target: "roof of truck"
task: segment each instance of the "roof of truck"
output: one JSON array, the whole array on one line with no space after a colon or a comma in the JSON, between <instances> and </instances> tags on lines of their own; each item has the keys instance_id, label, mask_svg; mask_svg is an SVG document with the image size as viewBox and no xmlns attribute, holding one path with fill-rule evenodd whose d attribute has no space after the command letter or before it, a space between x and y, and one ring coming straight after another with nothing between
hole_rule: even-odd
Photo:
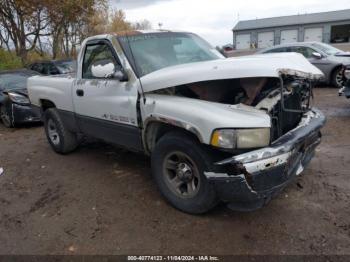
<instances>
[{"instance_id":1,"label":"roof of truck","mask_svg":"<svg viewBox=\"0 0 350 262\"><path fill-rule=\"evenodd\" d=\"M171 32L178 33L188 33L184 31L170 30L163 30L157 29L159 30L140 30L122 31L117 33L114 35L120 36L132 34L142 34L159 33L167 33Z\"/></svg>"},{"instance_id":2,"label":"roof of truck","mask_svg":"<svg viewBox=\"0 0 350 262\"><path fill-rule=\"evenodd\" d=\"M146 34L155 34L160 33L158 34L165 33L190 33L185 31L167 30L133 30L131 31L123 31L115 33L110 33L97 35L89 37L84 40L84 42L93 40L106 39L113 37L130 36Z\"/></svg>"}]
</instances>

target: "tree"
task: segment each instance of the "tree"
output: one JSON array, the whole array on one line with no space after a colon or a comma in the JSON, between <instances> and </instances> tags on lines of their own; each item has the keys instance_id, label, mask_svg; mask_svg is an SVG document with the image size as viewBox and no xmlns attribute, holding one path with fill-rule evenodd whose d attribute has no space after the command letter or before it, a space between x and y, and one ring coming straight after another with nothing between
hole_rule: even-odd
<instances>
[{"instance_id":1,"label":"tree","mask_svg":"<svg viewBox=\"0 0 350 262\"><path fill-rule=\"evenodd\" d=\"M139 21L132 24L132 28L135 30L148 30L152 29L152 25L151 22L145 19L140 21Z\"/></svg>"},{"instance_id":2,"label":"tree","mask_svg":"<svg viewBox=\"0 0 350 262\"><path fill-rule=\"evenodd\" d=\"M55 0L48 0L48 11L50 22L50 33L51 37L53 58L62 53L67 57L74 53L75 47L76 44L89 34L89 28L91 17L94 17L95 13L106 9L106 0L63 0L59 1Z\"/></svg>"},{"instance_id":3,"label":"tree","mask_svg":"<svg viewBox=\"0 0 350 262\"><path fill-rule=\"evenodd\" d=\"M109 10L107 6L102 5L95 9L95 11L89 18L89 19L85 32L86 35L89 36L101 34L108 32L109 20Z\"/></svg>"},{"instance_id":4,"label":"tree","mask_svg":"<svg viewBox=\"0 0 350 262\"><path fill-rule=\"evenodd\" d=\"M1 39L10 49L10 40L12 45L13 44L16 54L20 57L23 64L27 63L28 52L35 49L39 38L44 35L43 31L48 25L48 18L44 1L36 0L1 0L0 11L1 33Z\"/></svg>"},{"instance_id":5,"label":"tree","mask_svg":"<svg viewBox=\"0 0 350 262\"><path fill-rule=\"evenodd\" d=\"M0 0L0 47L4 47L9 51L9 55L19 56L24 66L28 63L31 57L38 55L45 57L52 54L53 59L61 57L74 57L76 53L76 46L80 44L84 38L93 35L105 33L113 33L130 30L144 30L153 28L151 24L148 20L143 20L133 23L127 21L123 10L110 10L108 7L108 0ZM33 50L38 54L31 54Z\"/></svg>"},{"instance_id":6,"label":"tree","mask_svg":"<svg viewBox=\"0 0 350 262\"><path fill-rule=\"evenodd\" d=\"M116 33L116 32L132 30L132 26L131 23L128 22L127 23L125 14L123 10L113 10L110 15L110 23L108 27L108 31Z\"/></svg>"}]
</instances>

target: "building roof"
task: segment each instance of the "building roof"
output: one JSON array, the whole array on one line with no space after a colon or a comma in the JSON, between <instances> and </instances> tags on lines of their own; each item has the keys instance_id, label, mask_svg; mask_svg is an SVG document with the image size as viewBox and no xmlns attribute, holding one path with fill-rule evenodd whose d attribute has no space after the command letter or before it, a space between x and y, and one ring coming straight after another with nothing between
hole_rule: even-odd
<instances>
[{"instance_id":1,"label":"building roof","mask_svg":"<svg viewBox=\"0 0 350 262\"><path fill-rule=\"evenodd\" d=\"M288 16L258 19L251 20L241 21L233 28L233 31L238 31L256 29L266 28L273 27L287 26L303 24L311 24L329 22L335 22L347 20L350 20L350 8L345 10L333 11L327 12L307 14L303 14Z\"/></svg>"}]
</instances>

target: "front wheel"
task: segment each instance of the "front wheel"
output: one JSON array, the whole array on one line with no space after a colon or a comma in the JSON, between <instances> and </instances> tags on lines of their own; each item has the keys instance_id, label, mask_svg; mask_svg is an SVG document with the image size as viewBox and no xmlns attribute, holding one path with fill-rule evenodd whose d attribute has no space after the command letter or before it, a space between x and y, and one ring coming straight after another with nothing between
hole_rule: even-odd
<instances>
[{"instance_id":1,"label":"front wheel","mask_svg":"<svg viewBox=\"0 0 350 262\"><path fill-rule=\"evenodd\" d=\"M175 132L167 134L158 142L152 154L152 173L158 187L164 197L176 208L187 213L196 214L205 213L214 207L218 202L215 190L205 177L204 172L212 170L212 161L201 145L192 138L184 134Z\"/></svg>"},{"instance_id":2,"label":"front wheel","mask_svg":"<svg viewBox=\"0 0 350 262\"><path fill-rule=\"evenodd\" d=\"M344 77L342 68L339 68L335 70L332 76L332 82L333 86L335 86L337 88L342 88L344 84Z\"/></svg>"},{"instance_id":3,"label":"front wheel","mask_svg":"<svg viewBox=\"0 0 350 262\"><path fill-rule=\"evenodd\" d=\"M66 154L71 152L75 150L79 144L77 136L75 133L69 131L64 125L58 113L57 109L52 108L45 111L44 120L45 133L50 144L54 151L61 154Z\"/></svg>"},{"instance_id":4,"label":"front wheel","mask_svg":"<svg viewBox=\"0 0 350 262\"><path fill-rule=\"evenodd\" d=\"M14 127L14 123L12 116L12 112L7 109L5 105L1 105L3 106L0 106L0 117L5 127L10 128Z\"/></svg>"}]
</instances>

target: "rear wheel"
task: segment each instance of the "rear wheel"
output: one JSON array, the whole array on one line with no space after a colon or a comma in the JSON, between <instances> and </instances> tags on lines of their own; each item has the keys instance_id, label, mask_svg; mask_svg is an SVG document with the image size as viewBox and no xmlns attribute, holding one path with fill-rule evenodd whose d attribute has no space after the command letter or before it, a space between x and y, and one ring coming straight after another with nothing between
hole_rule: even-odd
<instances>
[{"instance_id":1,"label":"rear wheel","mask_svg":"<svg viewBox=\"0 0 350 262\"><path fill-rule=\"evenodd\" d=\"M205 177L204 172L208 171L212 171L212 160L199 143L189 136L176 132L167 134L160 139L152 154L152 172L159 189L164 197L175 207L185 212L193 214L199 214L207 212L217 204L217 197L214 188Z\"/></svg>"},{"instance_id":2,"label":"rear wheel","mask_svg":"<svg viewBox=\"0 0 350 262\"><path fill-rule=\"evenodd\" d=\"M5 127L10 128L14 127L13 119L12 117L12 113L5 105L1 105L3 106L0 106L0 117Z\"/></svg>"},{"instance_id":3,"label":"rear wheel","mask_svg":"<svg viewBox=\"0 0 350 262\"><path fill-rule=\"evenodd\" d=\"M44 120L45 133L50 144L54 151L61 154L66 154L71 152L75 150L79 144L77 136L75 133L69 131L64 125L59 115L57 109L51 108L45 111Z\"/></svg>"},{"instance_id":4,"label":"rear wheel","mask_svg":"<svg viewBox=\"0 0 350 262\"><path fill-rule=\"evenodd\" d=\"M338 88L342 88L344 84L344 78L342 68L337 68L333 73L332 78L332 82L333 86L334 86Z\"/></svg>"}]
</instances>

